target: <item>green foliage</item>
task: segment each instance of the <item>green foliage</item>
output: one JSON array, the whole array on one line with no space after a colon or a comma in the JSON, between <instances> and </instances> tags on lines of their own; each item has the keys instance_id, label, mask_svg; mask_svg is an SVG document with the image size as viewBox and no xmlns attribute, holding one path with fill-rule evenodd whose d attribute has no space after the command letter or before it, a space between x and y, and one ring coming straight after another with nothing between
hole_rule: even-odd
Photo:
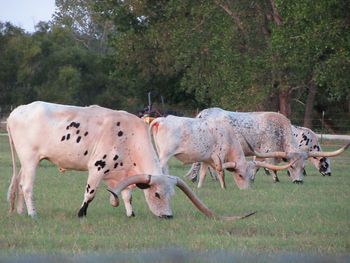
<instances>
[{"instance_id":1,"label":"green foliage","mask_svg":"<svg viewBox=\"0 0 350 263\"><path fill-rule=\"evenodd\" d=\"M306 103L311 104L316 118L320 112L324 111L341 116L339 123L349 120L350 60L349 6L346 0L296 1L275 0L251 1L240 0L236 1L182 1L176 0L166 1L58 0L53 20L47 23L41 22L36 27L36 32L30 35L8 23L0 23L0 105L22 104L37 99L82 105L98 103L105 106L133 111L144 107L147 102L147 92L152 91L154 101L160 101L161 95L168 105L176 105L181 108L185 106L193 109L217 106L230 110L250 111L255 110L282 110L280 95L285 95L287 104L292 105L291 120L302 120ZM306 100L310 87L316 87L316 97L310 103ZM341 106L334 109L333 102Z\"/></svg>"}]
</instances>

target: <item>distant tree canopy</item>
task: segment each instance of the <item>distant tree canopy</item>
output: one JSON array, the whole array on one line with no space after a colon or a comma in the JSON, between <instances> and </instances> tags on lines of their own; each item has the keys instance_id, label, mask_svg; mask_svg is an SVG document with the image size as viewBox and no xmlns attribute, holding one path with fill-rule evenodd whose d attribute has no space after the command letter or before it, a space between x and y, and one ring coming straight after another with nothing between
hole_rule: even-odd
<instances>
[{"instance_id":1,"label":"distant tree canopy","mask_svg":"<svg viewBox=\"0 0 350 263\"><path fill-rule=\"evenodd\" d=\"M0 22L0 105L16 105L38 100L80 105L98 104L112 108L133 111L143 108L147 103L147 93L151 90L153 98L159 102L162 95L167 106L179 109L193 109L217 106L230 110L248 111L259 110L279 111L291 118L293 122L310 127L314 124L312 120L319 118L324 110L333 120L327 124L335 130L350 126L350 16L350 7L346 0L297 0L293 1L277 0L246 1L242 0L185 1L175 0L168 1L158 0L139 1L133 0L120 1L99 0L56 0L57 10L51 21L38 23L34 33L29 34L5 21Z\"/></svg>"}]
</instances>

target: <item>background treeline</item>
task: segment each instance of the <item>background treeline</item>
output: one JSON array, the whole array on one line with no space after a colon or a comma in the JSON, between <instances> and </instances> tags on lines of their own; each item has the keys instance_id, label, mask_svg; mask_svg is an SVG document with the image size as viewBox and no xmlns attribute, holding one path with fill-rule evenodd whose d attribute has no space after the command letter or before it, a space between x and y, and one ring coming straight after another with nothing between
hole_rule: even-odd
<instances>
[{"instance_id":1,"label":"background treeline","mask_svg":"<svg viewBox=\"0 0 350 263\"><path fill-rule=\"evenodd\" d=\"M349 132L350 125L350 5L348 0L251 0L213 0L209 1L157 0L56 0L57 9L51 21L37 23L35 32L29 33L5 21L0 22L0 103L2 110L12 106L39 100L78 105L98 104L116 109L123 109L133 112L143 109L147 103L147 92L152 91L152 99L160 105L161 97L165 103L164 108L180 111L194 112L198 109L214 106L240 111L269 110L282 112L295 123L309 127L320 128L319 121L325 111L324 125L333 132Z\"/></svg>"}]
</instances>

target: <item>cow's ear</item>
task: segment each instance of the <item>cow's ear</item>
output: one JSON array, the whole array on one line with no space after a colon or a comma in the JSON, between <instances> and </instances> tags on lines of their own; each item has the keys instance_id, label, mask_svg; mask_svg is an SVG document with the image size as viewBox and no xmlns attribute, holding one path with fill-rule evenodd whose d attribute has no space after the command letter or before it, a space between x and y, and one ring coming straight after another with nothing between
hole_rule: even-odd
<instances>
[{"instance_id":1,"label":"cow's ear","mask_svg":"<svg viewBox=\"0 0 350 263\"><path fill-rule=\"evenodd\" d=\"M141 189L147 189L151 186L149 184L141 183L137 183L136 186Z\"/></svg>"}]
</instances>

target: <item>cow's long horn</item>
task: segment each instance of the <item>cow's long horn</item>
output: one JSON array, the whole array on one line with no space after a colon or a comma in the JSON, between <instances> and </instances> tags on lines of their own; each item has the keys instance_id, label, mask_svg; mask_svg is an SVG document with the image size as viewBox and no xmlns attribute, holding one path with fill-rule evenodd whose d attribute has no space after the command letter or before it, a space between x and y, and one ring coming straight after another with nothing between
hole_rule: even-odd
<instances>
[{"instance_id":1,"label":"cow's long horn","mask_svg":"<svg viewBox=\"0 0 350 263\"><path fill-rule=\"evenodd\" d=\"M294 162L291 162L285 165L280 165L282 166L270 164L265 162L255 161L256 165L259 167L261 167L276 171L278 171L286 169L290 167Z\"/></svg>"},{"instance_id":2,"label":"cow's long horn","mask_svg":"<svg viewBox=\"0 0 350 263\"><path fill-rule=\"evenodd\" d=\"M338 155L345 151L350 145L350 142L348 143L339 149L335 151L330 152L326 152L322 151L321 152L313 151L308 153L308 156L311 157L333 157Z\"/></svg>"},{"instance_id":3,"label":"cow's long horn","mask_svg":"<svg viewBox=\"0 0 350 263\"><path fill-rule=\"evenodd\" d=\"M243 135L243 137L244 139L249 148L254 154L256 157L263 158L286 158L287 154L286 152L274 152L262 153L255 151L255 150L252 146L247 140Z\"/></svg>"},{"instance_id":4,"label":"cow's long horn","mask_svg":"<svg viewBox=\"0 0 350 263\"><path fill-rule=\"evenodd\" d=\"M122 181L120 183L115 190L107 189L114 197L117 203L119 203L119 199L118 194L123 190L129 186L133 184L143 183L144 184L149 184L151 179L151 175L147 174L143 174L141 175L137 175L128 177Z\"/></svg>"},{"instance_id":5,"label":"cow's long horn","mask_svg":"<svg viewBox=\"0 0 350 263\"><path fill-rule=\"evenodd\" d=\"M200 211L208 217L211 218L216 218L224 220L233 220L242 219L250 216L256 213L256 211L248 213L244 215L240 216L219 216L214 214L197 196L187 184L181 179L177 177L175 177L177 181L176 185L182 190L193 203Z\"/></svg>"}]
</instances>

